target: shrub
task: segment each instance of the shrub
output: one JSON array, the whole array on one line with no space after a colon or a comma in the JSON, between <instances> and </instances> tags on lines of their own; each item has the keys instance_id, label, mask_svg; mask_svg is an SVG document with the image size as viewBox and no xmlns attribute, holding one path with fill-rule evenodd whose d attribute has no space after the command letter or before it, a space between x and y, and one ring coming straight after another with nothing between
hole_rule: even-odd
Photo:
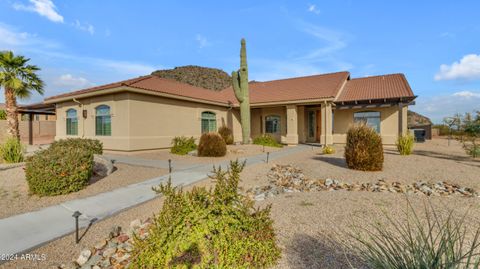
<instances>
[{"instance_id":1,"label":"shrub","mask_svg":"<svg viewBox=\"0 0 480 269\"><path fill-rule=\"evenodd\" d=\"M226 144L222 137L219 134L214 132L209 132L211 133L205 133L201 136L198 147L198 156L214 157L218 157L225 156L227 151Z\"/></svg>"},{"instance_id":2,"label":"shrub","mask_svg":"<svg viewBox=\"0 0 480 269\"><path fill-rule=\"evenodd\" d=\"M172 144L171 153L181 155L185 155L194 150L197 149L197 145L195 143L195 139L192 137L188 138L184 136L179 136L181 137L176 137L172 140Z\"/></svg>"},{"instance_id":3,"label":"shrub","mask_svg":"<svg viewBox=\"0 0 480 269\"><path fill-rule=\"evenodd\" d=\"M468 212L462 216L455 215L453 209L444 217L431 206L425 205L424 212L418 212L409 202L405 219L391 216L384 212L387 219L386 223L363 219L353 224L353 229L346 234L352 239L345 243L348 249L359 257L372 268L406 269L423 268L479 268L480 264L480 228L468 226L464 223ZM467 234L471 230L473 237L467 240Z\"/></svg>"},{"instance_id":4,"label":"shrub","mask_svg":"<svg viewBox=\"0 0 480 269\"><path fill-rule=\"evenodd\" d=\"M227 145L230 145L234 143L234 139L233 135L232 130L225 126L223 126L219 128L218 132L224 140Z\"/></svg>"},{"instance_id":5,"label":"shrub","mask_svg":"<svg viewBox=\"0 0 480 269\"><path fill-rule=\"evenodd\" d=\"M7 116L7 114L5 110L0 110L0 120L6 120Z\"/></svg>"},{"instance_id":6,"label":"shrub","mask_svg":"<svg viewBox=\"0 0 480 269\"><path fill-rule=\"evenodd\" d=\"M39 152L27 159L25 171L26 178L29 187L30 193L42 196L50 196L70 193L78 191L82 189L87 185L92 174L93 166L93 152L81 147L76 148L72 147L63 147L55 146Z\"/></svg>"},{"instance_id":7,"label":"shrub","mask_svg":"<svg viewBox=\"0 0 480 269\"><path fill-rule=\"evenodd\" d=\"M23 162L24 160L24 155L25 147L22 145L20 140L16 138L9 138L1 145L0 146L0 160L4 159L4 162L9 163L16 163Z\"/></svg>"},{"instance_id":8,"label":"shrub","mask_svg":"<svg viewBox=\"0 0 480 269\"><path fill-rule=\"evenodd\" d=\"M92 154L96 154L100 155L103 154L103 143L98 140L94 139L76 138L67 138L69 139L64 139L56 141L53 142L50 147L53 148L82 148L92 153Z\"/></svg>"},{"instance_id":9,"label":"shrub","mask_svg":"<svg viewBox=\"0 0 480 269\"><path fill-rule=\"evenodd\" d=\"M195 188L189 192L184 192L180 189L173 188L170 181L166 184L154 189L165 196L163 206L149 232L149 236L143 240L136 238L134 244L132 264L132 268L264 268L273 265L280 256L280 251L275 242L275 235L270 215L271 205L261 209L256 209L253 202L244 196L238 193L238 185L240 178L240 174L245 164L231 161L229 170L225 172L220 169L214 169L212 178L216 183L213 189Z\"/></svg>"},{"instance_id":10,"label":"shrub","mask_svg":"<svg viewBox=\"0 0 480 269\"><path fill-rule=\"evenodd\" d=\"M335 153L335 149L331 146L325 146L322 151L324 155L325 154L331 154Z\"/></svg>"},{"instance_id":11,"label":"shrub","mask_svg":"<svg viewBox=\"0 0 480 269\"><path fill-rule=\"evenodd\" d=\"M274 137L268 134L264 134L262 135L257 137L253 140L253 144L261 145L265 146L274 147L284 147L279 143L277 142Z\"/></svg>"},{"instance_id":12,"label":"shrub","mask_svg":"<svg viewBox=\"0 0 480 269\"><path fill-rule=\"evenodd\" d=\"M399 136L396 142L396 145L400 155L410 155L412 152L414 144L414 136L411 134L405 134L407 135L403 135Z\"/></svg>"},{"instance_id":13,"label":"shrub","mask_svg":"<svg viewBox=\"0 0 480 269\"><path fill-rule=\"evenodd\" d=\"M379 134L376 133L374 129L364 124L356 125L350 128L347 133L347 142L345 148L345 155L347 166L351 169L366 171L378 171L382 170L384 158L382 140Z\"/></svg>"}]
</instances>

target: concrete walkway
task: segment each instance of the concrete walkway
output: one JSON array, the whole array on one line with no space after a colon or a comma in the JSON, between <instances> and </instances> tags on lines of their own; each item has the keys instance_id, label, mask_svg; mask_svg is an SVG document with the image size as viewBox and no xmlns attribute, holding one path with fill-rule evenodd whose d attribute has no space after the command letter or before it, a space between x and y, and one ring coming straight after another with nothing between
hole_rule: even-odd
<instances>
[{"instance_id":1,"label":"concrete walkway","mask_svg":"<svg viewBox=\"0 0 480 269\"><path fill-rule=\"evenodd\" d=\"M159 177L89 197L70 201L36 211L14 216L0 220L0 254L13 254L26 252L48 242L74 232L74 223L73 212L80 211L83 215L79 218L81 227L86 227L92 222L107 218L121 211L157 197L151 188L167 181L170 175L174 186L187 185L206 179L212 168L211 164L202 164ZM291 147L270 153L269 159L272 160L305 150L310 148L306 146L300 145L296 147ZM265 162L266 154L247 157L247 165L251 165ZM229 162L225 161L217 164L226 169Z\"/></svg>"}]
</instances>

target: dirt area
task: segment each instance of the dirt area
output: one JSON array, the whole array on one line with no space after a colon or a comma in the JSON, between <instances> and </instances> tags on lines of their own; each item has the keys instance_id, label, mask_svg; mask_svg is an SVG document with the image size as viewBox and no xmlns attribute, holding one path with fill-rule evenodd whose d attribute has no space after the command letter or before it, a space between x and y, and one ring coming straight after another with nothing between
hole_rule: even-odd
<instances>
[{"instance_id":1,"label":"dirt area","mask_svg":"<svg viewBox=\"0 0 480 269\"><path fill-rule=\"evenodd\" d=\"M32 211L42 208L61 203L70 200L82 198L104 192L163 175L169 172L164 169L138 167L122 164L115 164L116 170L110 175L104 178L94 177L90 180L90 184L84 189L78 192L69 194L49 197L41 197L28 194L28 186L26 181L23 167L14 168L3 171L0 171L0 219L15 215Z\"/></svg>"},{"instance_id":2,"label":"dirt area","mask_svg":"<svg viewBox=\"0 0 480 269\"><path fill-rule=\"evenodd\" d=\"M272 215L279 245L282 250L282 257L275 268L350 268L349 261L358 268L363 268L354 257L347 260L339 242L345 238L344 233L353 224L363 224L367 221L385 221L383 210L391 216L401 219L407 207L407 197L413 207L420 210L427 204L433 205L441 214L453 209L458 214L468 213L466 220L469 230L476 228L480 220L480 198L467 198L458 196L430 197L423 195L407 195L392 193L351 192L341 190L304 193L294 193L282 194L256 203L261 207L272 203ZM334 155L321 155L319 147L272 161L268 164L259 164L246 167L242 175L241 187L244 189L257 185L265 185L268 181L266 174L273 164L293 164L302 169L307 176L314 178L333 178L351 182L374 181L381 178L411 183L417 180L434 181L446 180L480 190L480 160L473 160L466 156L459 144L454 141L449 148L444 140L435 140L422 144L417 144L413 156L399 156L393 149L386 149L384 172L364 172L348 170L342 157L342 147L336 147L337 151ZM73 244L73 234L57 240L30 252L40 254L47 254L47 261L40 264L21 262L3 264L0 268L48 268L48 265L68 262L76 258L82 249L93 246L98 239L106 236L113 225L127 226L133 220L137 218L145 219L160 209L162 199L158 198L93 225L79 245ZM209 185L210 181L206 180L196 185Z\"/></svg>"},{"instance_id":3,"label":"dirt area","mask_svg":"<svg viewBox=\"0 0 480 269\"><path fill-rule=\"evenodd\" d=\"M166 160L170 159L173 161L180 161L183 163L213 163L222 161L227 160L233 160L239 158L244 158L250 156L261 154L267 152L273 152L281 149L282 148L270 147L265 147L258 145L227 145L227 154L222 157L201 157L186 155L178 155L170 153L170 149L155 150L138 152L130 153L106 152L106 154L110 153L117 154L126 154L129 156L147 159L160 160Z\"/></svg>"}]
</instances>

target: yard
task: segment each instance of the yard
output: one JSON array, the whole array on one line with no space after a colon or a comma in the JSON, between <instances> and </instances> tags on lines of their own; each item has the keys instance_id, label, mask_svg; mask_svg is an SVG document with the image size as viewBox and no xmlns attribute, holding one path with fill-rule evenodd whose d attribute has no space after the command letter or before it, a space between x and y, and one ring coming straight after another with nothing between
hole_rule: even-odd
<instances>
[{"instance_id":1,"label":"yard","mask_svg":"<svg viewBox=\"0 0 480 269\"><path fill-rule=\"evenodd\" d=\"M480 218L480 201L478 197L468 198L459 196L433 197L417 194L407 195L385 192L380 193L347 191L296 192L281 194L255 203L259 206L272 205L272 215L279 245L282 250L282 258L275 268L350 268L349 262L360 266L353 256L348 262L340 245L340 241L345 239L343 231L348 229L352 223L363 224L367 221L386 220L381 210L390 215L401 218L406 207L408 197L414 208L420 209L429 202L442 213L451 209L460 214L468 212L466 221L469 227L476 227ZM246 167L242 175L241 187L245 189L268 184L267 174L273 164L290 164L302 169L306 176L312 178L330 178L348 182L372 182L382 179L389 181L397 181L409 184L420 180L433 182L445 181L480 190L480 160L473 160L466 156L459 143L453 142L451 146L447 146L447 141L443 139L437 139L421 144L416 144L414 153L409 156L401 156L392 148L386 148L384 168L382 172L369 172L353 171L346 168L341 145L336 147L336 154L324 156L319 148L314 147L303 152L294 154L266 163ZM79 245L73 244L73 235L69 235L49 243L30 252L47 255L47 261L38 263L23 261L18 261L0 265L1 268L40 266L46 268L51 265L66 264L77 258L81 250L92 247L99 239L106 237L112 226L117 225L128 228L129 222L137 218L145 219L158 212L162 204L162 198L158 198L94 224ZM167 156L168 153L151 153L138 155L144 157ZM132 173L136 174L149 169L136 167L132 167ZM194 185L198 186L211 185L208 179ZM122 171L121 167L112 175ZM186 155L185 159L195 158Z\"/></svg>"}]
</instances>

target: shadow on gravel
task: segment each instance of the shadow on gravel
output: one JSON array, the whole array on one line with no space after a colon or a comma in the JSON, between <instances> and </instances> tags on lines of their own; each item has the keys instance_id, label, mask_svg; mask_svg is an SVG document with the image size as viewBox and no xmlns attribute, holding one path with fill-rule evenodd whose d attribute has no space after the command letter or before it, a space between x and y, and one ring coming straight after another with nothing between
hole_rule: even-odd
<instances>
[{"instance_id":1,"label":"shadow on gravel","mask_svg":"<svg viewBox=\"0 0 480 269\"><path fill-rule=\"evenodd\" d=\"M344 168L348 168L345 159L342 157L333 157L321 155L319 156L317 156L311 157L315 160L319 160L330 164L333 165Z\"/></svg>"},{"instance_id":2,"label":"shadow on gravel","mask_svg":"<svg viewBox=\"0 0 480 269\"><path fill-rule=\"evenodd\" d=\"M447 154L439 152L423 150L415 150L415 148L412 154L413 155L415 155L428 157L447 160L456 161L456 162L471 166L480 168L480 159L473 159L472 157L468 156L463 156ZM390 150L385 150L385 153L388 154L394 155L398 155L400 154L396 151Z\"/></svg>"},{"instance_id":3,"label":"shadow on gravel","mask_svg":"<svg viewBox=\"0 0 480 269\"><path fill-rule=\"evenodd\" d=\"M349 254L345 254L340 245L333 241L323 237L317 238L304 234L296 234L290 244L286 246L285 253L284 253L288 261L289 268L333 268L337 269L346 268L368 268L361 263L358 257Z\"/></svg>"}]
</instances>

